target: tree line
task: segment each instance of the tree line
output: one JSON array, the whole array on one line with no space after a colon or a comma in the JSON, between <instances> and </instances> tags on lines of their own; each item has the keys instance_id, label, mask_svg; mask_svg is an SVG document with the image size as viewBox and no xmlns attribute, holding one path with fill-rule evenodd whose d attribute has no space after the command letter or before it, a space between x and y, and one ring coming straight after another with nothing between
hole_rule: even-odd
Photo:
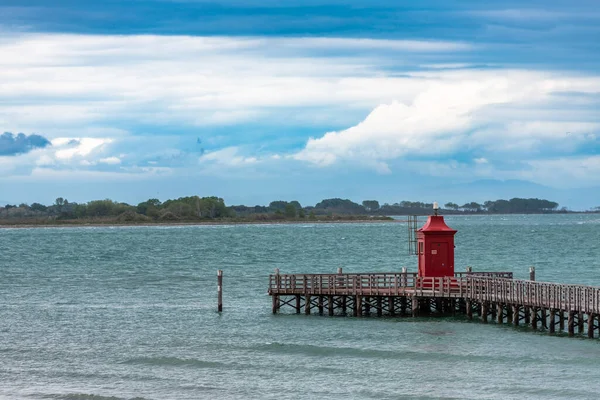
<instances>
[{"instance_id":1,"label":"tree line","mask_svg":"<svg viewBox=\"0 0 600 400\"><path fill-rule=\"evenodd\" d=\"M0 219L74 220L110 219L116 222L144 222L222 220L270 221L276 220L359 219L384 218L391 215L426 215L432 213L433 203L402 201L391 204L387 203L381 204L376 200L365 200L359 204L348 199L334 198L323 200L313 206L303 206L297 201L274 200L266 206L260 205L251 206L239 205L227 206L222 198L213 196L207 197L189 196L163 201L153 198L135 205L114 201L110 199L92 201L85 203L70 202L63 198L57 198L53 204L47 205L39 203L0 206ZM508 200L487 201L483 203L471 202L461 205L451 202L445 203L440 212L448 214L464 214L483 213L494 214L567 212L564 208L559 210L559 204L548 200L533 198L515 198Z\"/></svg>"}]
</instances>

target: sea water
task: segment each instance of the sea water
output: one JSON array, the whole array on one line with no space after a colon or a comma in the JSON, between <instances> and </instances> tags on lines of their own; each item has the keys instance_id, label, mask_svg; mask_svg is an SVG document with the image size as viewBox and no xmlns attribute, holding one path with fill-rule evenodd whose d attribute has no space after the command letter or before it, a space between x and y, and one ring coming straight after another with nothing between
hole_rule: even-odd
<instances>
[{"instance_id":1,"label":"sea water","mask_svg":"<svg viewBox=\"0 0 600 400\"><path fill-rule=\"evenodd\" d=\"M600 399L600 340L553 336L521 327L473 322L460 318L361 318L271 314L271 301L267 294L268 276L276 267L283 273L332 273L342 266L345 272L367 272L416 271L416 258L408 254L406 223L386 223L117 227L87 227L0 229L0 399L265 399L296 398L319 399ZM456 237L456 270L513 271L516 278L527 278L529 266L536 266L536 280L600 285L600 215L446 216L447 223L459 231ZM224 269L224 312L216 314L216 269Z\"/></svg>"}]
</instances>

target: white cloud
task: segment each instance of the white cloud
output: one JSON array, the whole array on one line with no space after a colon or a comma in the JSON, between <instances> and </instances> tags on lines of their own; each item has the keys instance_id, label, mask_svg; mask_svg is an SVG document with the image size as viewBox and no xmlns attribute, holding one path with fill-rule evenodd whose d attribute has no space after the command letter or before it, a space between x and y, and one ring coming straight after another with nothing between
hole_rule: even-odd
<instances>
[{"instance_id":1,"label":"white cloud","mask_svg":"<svg viewBox=\"0 0 600 400\"><path fill-rule=\"evenodd\" d=\"M224 166L232 167L236 167L248 165L257 163L260 160L255 157L247 157L240 154L240 149L237 147L229 147L216 151L211 152L204 155L199 158L200 163L213 163Z\"/></svg>"},{"instance_id":2,"label":"white cloud","mask_svg":"<svg viewBox=\"0 0 600 400\"><path fill-rule=\"evenodd\" d=\"M459 150L483 148L487 151L506 150L525 146L529 149L546 145L552 140L561 145L595 139L595 132L600 131L600 122L555 121L552 108L541 114L547 119L536 121L518 121L507 111L489 118L484 111L493 106L510 104L531 109L541 108L549 102L569 102L554 94L563 91L585 91L589 93L600 93L600 79L593 77L587 78L575 76L571 78L545 73L514 71L476 71L468 72L460 71L444 73L421 73L415 74L427 78L422 84L422 89L407 103L394 102L377 106L362 122L348 129L326 133L322 137L309 139L304 149L296 154L294 158L323 166L330 165L338 161L351 160L386 172L385 161L408 155L447 155ZM598 119L592 111L586 117Z\"/></svg>"},{"instance_id":3,"label":"white cloud","mask_svg":"<svg viewBox=\"0 0 600 400\"><path fill-rule=\"evenodd\" d=\"M121 159L117 157L113 156L113 157L102 158L98 161L101 163L105 164L114 165L121 164Z\"/></svg>"},{"instance_id":4,"label":"white cloud","mask_svg":"<svg viewBox=\"0 0 600 400\"><path fill-rule=\"evenodd\" d=\"M123 118L163 124L175 123L197 125L229 124L267 117L277 118L280 107L313 107L326 106L367 108L392 98L393 93L410 90L405 79L387 79L376 64L383 60L376 54L408 54L418 58L423 53L444 53L470 50L472 46L462 43L443 41L389 40L337 38L246 38L167 36L121 36L46 34L7 35L0 43L0 99L5 104L0 111L0 127L5 130L24 131L60 131L73 134L84 125L94 130L113 125L110 121ZM331 51L343 51L346 55L326 56ZM356 50L370 50L365 54L357 55ZM102 135L82 132L87 137Z\"/></svg>"}]
</instances>

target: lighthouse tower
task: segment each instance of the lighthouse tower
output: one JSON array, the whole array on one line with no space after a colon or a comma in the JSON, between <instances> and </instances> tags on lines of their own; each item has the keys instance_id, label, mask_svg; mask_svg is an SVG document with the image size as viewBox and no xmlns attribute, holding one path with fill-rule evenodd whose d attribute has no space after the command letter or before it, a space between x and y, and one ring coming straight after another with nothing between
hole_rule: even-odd
<instances>
[{"instance_id":1,"label":"lighthouse tower","mask_svg":"<svg viewBox=\"0 0 600 400\"><path fill-rule=\"evenodd\" d=\"M426 224L417 231L418 255L418 275L421 277L441 277L454 276L454 236L457 231L452 229L445 224L443 216L438 216L438 205L436 201L434 204L434 215L428 217Z\"/></svg>"}]
</instances>

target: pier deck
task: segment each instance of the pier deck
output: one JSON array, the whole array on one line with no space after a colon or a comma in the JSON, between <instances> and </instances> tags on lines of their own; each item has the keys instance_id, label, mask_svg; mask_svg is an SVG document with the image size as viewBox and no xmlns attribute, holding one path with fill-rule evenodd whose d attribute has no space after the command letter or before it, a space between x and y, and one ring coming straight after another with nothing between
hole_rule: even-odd
<instances>
[{"instance_id":1,"label":"pier deck","mask_svg":"<svg viewBox=\"0 0 600 400\"><path fill-rule=\"evenodd\" d=\"M498 323L526 324L535 329L547 329L550 333L566 331L570 336L585 333L591 338L600 332L598 318L600 311L600 287L552 283L513 279L512 272L480 272L458 273L453 277L420 277L415 273L394 273L322 274L270 274L268 292L273 301L273 313L278 313L283 306L290 306L297 314L303 310L307 315L317 310L320 315L327 311L328 315L353 315L358 317L370 315L372 311L378 315L403 316L408 315L413 316L437 314L450 315L461 313L472 319L474 313L486 324L490 318Z\"/></svg>"}]
</instances>

